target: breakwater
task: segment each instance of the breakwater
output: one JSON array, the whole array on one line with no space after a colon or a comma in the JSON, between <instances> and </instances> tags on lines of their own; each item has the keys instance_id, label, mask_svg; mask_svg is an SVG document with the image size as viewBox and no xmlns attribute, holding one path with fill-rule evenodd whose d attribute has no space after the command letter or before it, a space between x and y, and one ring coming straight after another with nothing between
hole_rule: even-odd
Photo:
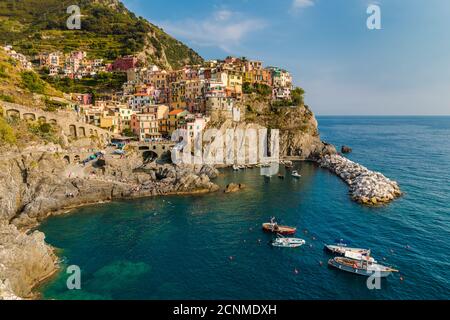
<instances>
[{"instance_id":1,"label":"breakwater","mask_svg":"<svg viewBox=\"0 0 450 320\"><path fill-rule=\"evenodd\" d=\"M340 155L337 154L333 155L327 155L318 160L320 166L329 170L337 175L349 185L350 189L350 194L353 200L365 205L376 205L390 202L403 195L397 182L388 178L381 173L372 171L363 166Z\"/></svg>"}]
</instances>

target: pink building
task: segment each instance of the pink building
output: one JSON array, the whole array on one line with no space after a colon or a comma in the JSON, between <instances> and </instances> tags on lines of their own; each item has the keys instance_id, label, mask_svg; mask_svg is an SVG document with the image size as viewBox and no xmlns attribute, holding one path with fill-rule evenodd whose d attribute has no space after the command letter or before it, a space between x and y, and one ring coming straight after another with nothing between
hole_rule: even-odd
<instances>
[{"instance_id":1,"label":"pink building","mask_svg":"<svg viewBox=\"0 0 450 320\"><path fill-rule=\"evenodd\" d=\"M111 71L120 71L125 72L131 69L133 69L137 67L138 60L136 57L132 56L126 56L128 57L123 57L116 59L116 60L111 66Z\"/></svg>"}]
</instances>

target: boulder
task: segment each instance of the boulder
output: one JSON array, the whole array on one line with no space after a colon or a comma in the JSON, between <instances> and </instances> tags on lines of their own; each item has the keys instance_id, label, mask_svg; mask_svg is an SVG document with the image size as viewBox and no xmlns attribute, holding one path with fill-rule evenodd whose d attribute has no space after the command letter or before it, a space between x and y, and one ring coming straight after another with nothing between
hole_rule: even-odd
<instances>
[{"instance_id":1,"label":"boulder","mask_svg":"<svg viewBox=\"0 0 450 320\"><path fill-rule=\"evenodd\" d=\"M224 192L227 193L232 193L237 192L245 188L245 185L241 184L229 183L231 184L227 185Z\"/></svg>"},{"instance_id":2,"label":"boulder","mask_svg":"<svg viewBox=\"0 0 450 320\"><path fill-rule=\"evenodd\" d=\"M341 151L343 154L347 154L352 152L352 148L351 148L347 146L342 146Z\"/></svg>"}]
</instances>

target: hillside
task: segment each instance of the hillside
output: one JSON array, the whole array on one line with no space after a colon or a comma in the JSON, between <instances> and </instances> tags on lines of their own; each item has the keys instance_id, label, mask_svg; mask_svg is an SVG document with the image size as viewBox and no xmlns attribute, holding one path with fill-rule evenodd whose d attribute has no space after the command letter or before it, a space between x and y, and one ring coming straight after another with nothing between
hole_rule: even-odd
<instances>
[{"instance_id":1,"label":"hillside","mask_svg":"<svg viewBox=\"0 0 450 320\"><path fill-rule=\"evenodd\" d=\"M39 75L34 72L23 69L18 62L12 59L0 48L0 101L22 104L28 106L45 107L46 97L55 97L62 98L63 94L44 81L40 79Z\"/></svg>"},{"instance_id":2,"label":"hillside","mask_svg":"<svg viewBox=\"0 0 450 320\"><path fill-rule=\"evenodd\" d=\"M137 16L131 12L118 0L79 0L78 5L81 9L81 30L68 30L66 24L69 15L66 11L69 6L75 4L71 0L1 0L0 5L0 41L12 45L24 54L31 56L41 52L48 52L58 50L66 53L75 50L82 50L87 51L90 57L103 58L110 62L120 56L135 54L139 56L141 60L171 69L180 67L186 64L200 64L203 60L197 53L146 20Z\"/></svg>"}]
</instances>

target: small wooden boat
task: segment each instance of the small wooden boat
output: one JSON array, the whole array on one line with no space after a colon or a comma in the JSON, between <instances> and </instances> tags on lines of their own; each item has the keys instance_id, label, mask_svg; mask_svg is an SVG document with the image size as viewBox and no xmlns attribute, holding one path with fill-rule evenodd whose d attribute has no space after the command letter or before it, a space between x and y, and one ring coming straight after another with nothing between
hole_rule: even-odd
<instances>
[{"instance_id":1,"label":"small wooden boat","mask_svg":"<svg viewBox=\"0 0 450 320\"><path fill-rule=\"evenodd\" d=\"M263 230L266 232L275 233L283 235L291 235L295 234L297 229L295 227L283 226L278 225L277 223L272 222L270 223L264 223L262 226Z\"/></svg>"},{"instance_id":2,"label":"small wooden boat","mask_svg":"<svg viewBox=\"0 0 450 320\"><path fill-rule=\"evenodd\" d=\"M295 178L301 178L302 177L297 171L293 171L291 175Z\"/></svg>"},{"instance_id":3,"label":"small wooden boat","mask_svg":"<svg viewBox=\"0 0 450 320\"><path fill-rule=\"evenodd\" d=\"M293 166L293 165L292 161L284 161L284 166L287 168L292 168Z\"/></svg>"},{"instance_id":4,"label":"small wooden boat","mask_svg":"<svg viewBox=\"0 0 450 320\"><path fill-rule=\"evenodd\" d=\"M305 240L296 238L287 238L280 235L278 237L271 242L271 245L275 247L291 248L295 248L300 247L306 243Z\"/></svg>"},{"instance_id":5,"label":"small wooden boat","mask_svg":"<svg viewBox=\"0 0 450 320\"><path fill-rule=\"evenodd\" d=\"M398 272L398 270L393 269L389 267L368 261L363 260L359 261L352 259L340 257L336 257L329 260L328 265L337 269L347 272L367 277L371 276L375 273L380 277L387 277L394 272Z\"/></svg>"},{"instance_id":6,"label":"small wooden boat","mask_svg":"<svg viewBox=\"0 0 450 320\"><path fill-rule=\"evenodd\" d=\"M360 254L367 254L371 251L369 249L355 248L345 247L347 246L341 245L325 245L325 249L331 253L340 255L344 256L346 253L347 252L357 253Z\"/></svg>"}]
</instances>

